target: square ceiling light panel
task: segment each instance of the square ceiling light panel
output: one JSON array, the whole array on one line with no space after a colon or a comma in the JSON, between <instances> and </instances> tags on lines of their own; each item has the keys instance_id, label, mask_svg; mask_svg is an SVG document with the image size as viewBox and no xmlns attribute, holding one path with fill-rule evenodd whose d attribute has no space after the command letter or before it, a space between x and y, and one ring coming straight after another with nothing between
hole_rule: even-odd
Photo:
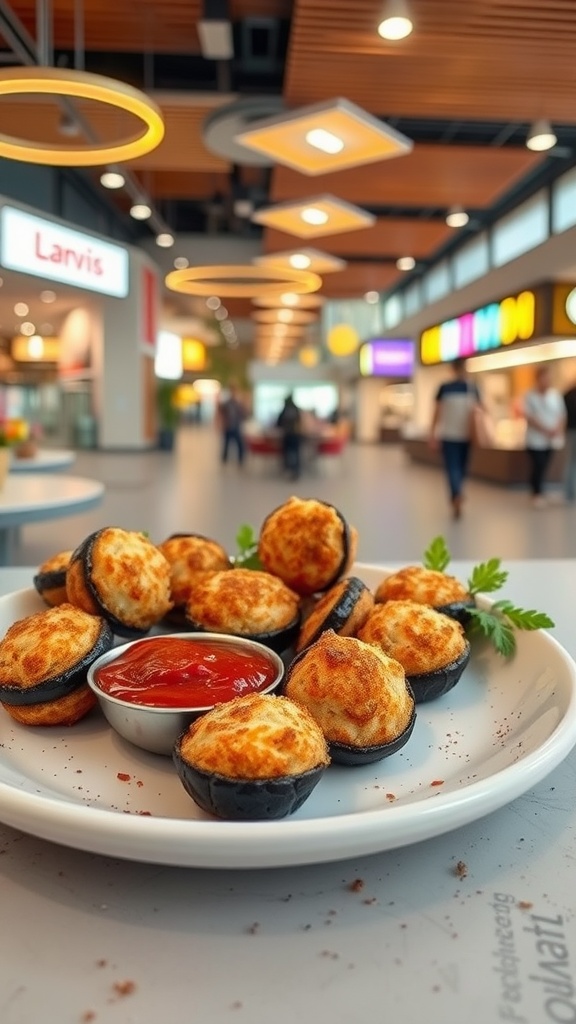
<instances>
[{"instance_id":1,"label":"square ceiling light panel","mask_svg":"<svg viewBox=\"0 0 576 1024\"><path fill-rule=\"evenodd\" d=\"M257 257L253 261L256 265L284 268L289 267L295 269L305 269L321 275L342 270L347 266L346 261L315 249L302 247L302 248L272 253Z\"/></svg>"},{"instance_id":2,"label":"square ceiling light panel","mask_svg":"<svg viewBox=\"0 0 576 1024\"><path fill-rule=\"evenodd\" d=\"M301 108L256 122L251 128L235 137L235 142L269 156L272 162L286 165L306 175L316 175L357 166L406 154L412 149L413 143L410 139L346 99L338 99Z\"/></svg>"},{"instance_id":3,"label":"square ceiling light panel","mask_svg":"<svg viewBox=\"0 0 576 1024\"><path fill-rule=\"evenodd\" d=\"M259 209L252 215L252 221L305 239L342 233L372 226L376 220L375 216L354 205L330 195L323 195L295 202L287 202Z\"/></svg>"}]
</instances>

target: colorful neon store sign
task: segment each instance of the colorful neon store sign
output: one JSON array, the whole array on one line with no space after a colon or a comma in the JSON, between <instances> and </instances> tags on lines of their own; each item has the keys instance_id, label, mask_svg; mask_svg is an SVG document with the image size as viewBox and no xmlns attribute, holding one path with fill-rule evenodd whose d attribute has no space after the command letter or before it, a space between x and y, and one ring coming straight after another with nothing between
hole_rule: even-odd
<instances>
[{"instance_id":1,"label":"colorful neon store sign","mask_svg":"<svg viewBox=\"0 0 576 1024\"><path fill-rule=\"evenodd\" d=\"M515 343L528 341L534 337L536 326L536 294L532 291L523 291L517 295L507 297L502 300L429 328L423 332L420 338L420 352L421 362L426 365L436 364L450 361L460 357L469 357Z\"/></svg>"}]
</instances>

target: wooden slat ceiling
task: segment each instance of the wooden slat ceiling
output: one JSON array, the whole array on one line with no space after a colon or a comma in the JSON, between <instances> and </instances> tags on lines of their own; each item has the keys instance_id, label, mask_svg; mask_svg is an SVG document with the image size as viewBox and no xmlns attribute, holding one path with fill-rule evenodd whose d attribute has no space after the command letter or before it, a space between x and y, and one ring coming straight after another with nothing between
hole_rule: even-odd
<instances>
[{"instance_id":1,"label":"wooden slat ceiling","mask_svg":"<svg viewBox=\"0 0 576 1024\"><path fill-rule=\"evenodd\" d=\"M282 25L288 41L282 88L250 53L237 52L233 62L216 70L213 62L202 62L197 29L203 6L198 0L83 0L85 65L154 92L166 120L166 137L157 150L130 165L164 217L176 216L181 202L204 205L216 194L232 198L232 178L249 192L253 185L269 204L327 192L372 211L377 221L370 229L308 241L309 245L349 260L346 270L326 276L325 295L358 296L371 289L390 289L402 278L394 263L399 256L412 255L422 264L430 264L456 235L443 222L448 207L463 204L482 225L497 206L538 185L540 172L552 176L576 162L576 1L567 0L410 0L415 28L409 39L390 44L376 34L383 0L229 0L237 45L249 18ZM210 111L243 97L277 94L281 90L287 109L343 96L414 138L415 146L409 155L329 175L310 178L278 165L268 174L259 168L234 168L228 160L209 151L203 140L203 124ZM532 154L522 144L531 121L545 116L558 128L559 146L556 155ZM76 0L53 0L55 50L73 51ZM31 138L58 138L58 111L40 103L25 116ZM110 139L125 129L121 117L108 109L84 109L98 135ZM263 252L298 248L298 238L267 229L262 238ZM18 132L23 108L14 101L0 104L0 130ZM36 0L14 0L11 7L34 37ZM165 78L171 57L180 77L172 86L153 79L160 63ZM124 209L127 197L113 197ZM202 85L202 68L211 84ZM231 222L223 230L236 230Z\"/></svg>"}]
</instances>

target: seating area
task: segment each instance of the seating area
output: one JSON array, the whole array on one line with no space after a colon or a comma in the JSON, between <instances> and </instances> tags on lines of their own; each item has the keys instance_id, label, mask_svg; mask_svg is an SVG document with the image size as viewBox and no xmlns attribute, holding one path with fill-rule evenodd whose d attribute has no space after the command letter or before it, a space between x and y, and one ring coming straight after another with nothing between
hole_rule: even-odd
<instances>
[{"instance_id":1,"label":"seating area","mask_svg":"<svg viewBox=\"0 0 576 1024\"><path fill-rule=\"evenodd\" d=\"M308 436L303 439L302 462L303 470L321 473L331 466L339 466L342 457L347 445L348 437L337 433L324 436ZM248 464L252 470L278 472L280 468L281 438L277 433L260 433L246 436L246 441L248 456Z\"/></svg>"}]
</instances>

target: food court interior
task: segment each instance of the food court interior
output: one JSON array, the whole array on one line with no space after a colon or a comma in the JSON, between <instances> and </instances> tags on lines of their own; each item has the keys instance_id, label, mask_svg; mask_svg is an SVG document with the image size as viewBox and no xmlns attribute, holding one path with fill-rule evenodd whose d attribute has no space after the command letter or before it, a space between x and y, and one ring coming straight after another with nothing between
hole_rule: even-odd
<instances>
[{"instance_id":1,"label":"food court interior","mask_svg":"<svg viewBox=\"0 0 576 1024\"><path fill-rule=\"evenodd\" d=\"M560 391L576 380L576 261L576 125L567 84L574 73L567 40L575 30L569 6L552 20L538 4L519 5L510 19L500 5L477 0L457 10L446 0L414 0L413 30L401 39L402 25L378 31L376 10L363 10L349 34L347 8L272 0L257 8L241 0L218 23L196 3L146 1L146 17L136 25L127 5L117 16L90 2L71 8L17 0L0 8L5 86L0 127L19 144L0 165L0 397L3 417L25 420L37 448L73 450L72 473L103 481L106 491L99 509L58 522L25 524L15 538L14 558L32 565L101 523L139 524L156 538L178 529L217 530L232 547L237 520L256 522L287 493L275 447L275 421L286 393L293 392L304 412L314 450L292 490L334 499L360 524L360 556L383 560L394 550L416 558L428 536L449 529L459 553L487 553L492 541L510 555L558 556L570 552L570 509L552 501L544 531L526 505L523 399L541 359L548 361ZM495 426L490 448L473 452L466 513L458 525L447 521L444 478L426 442L436 389L456 355L465 355ZM249 454L242 475L219 462L217 404L235 382L250 412L245 428ZM117 94L103 103L91 94L63 98L57 79L68 74L104 76ZM147 144L130 159L114 159L133 128L134 102L148 127ZM562 496L563 457L559 453L549 473L550 498ZM25 69L40 91L27 97L9 81ZM466 75L448 57L455 50L466 56ZM47 64L51 87L37 86ZM28 136L20 139L24 104ZM482 69L490 60L489 90Z\"/></svg>"}]
</instances>

